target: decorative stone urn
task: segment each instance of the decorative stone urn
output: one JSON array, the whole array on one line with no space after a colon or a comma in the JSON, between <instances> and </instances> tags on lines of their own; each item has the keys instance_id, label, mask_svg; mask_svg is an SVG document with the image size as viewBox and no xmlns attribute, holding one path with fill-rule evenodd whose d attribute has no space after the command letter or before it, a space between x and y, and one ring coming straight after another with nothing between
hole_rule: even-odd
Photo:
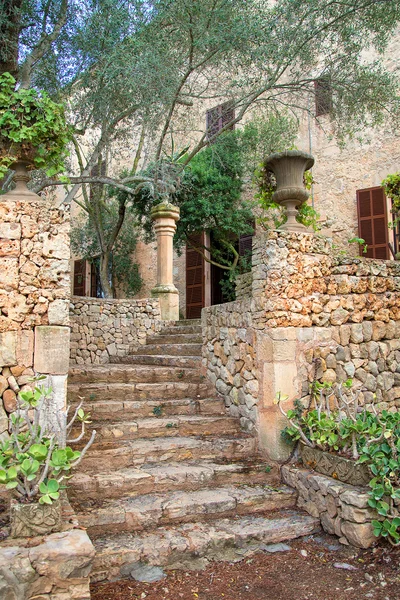
<instances>
[{"instance_id":1,"label":"decorative stone urn","mask_svg":"<svg viewBox=\"0 0 400 600\"><path fill-rule=\"evenodd\" d=\"M47 535L53 532L60 531L62 523L61 514L61 505L60 501L56 501L51 504L43 504L37 503L23 504L11 499L10 509L11 531L11 537L15 538L24 537L30 537Z\"/></svg>"},{"instance_id":2,"label":"decorative stone urn","mask_svg":"<svg viewBox=\"0 0 400 600\"><path fill-rule=\"evenodd\" d=\"M30 177L28 169L32 169L33 163L28 157L16 161L10 168L15 171L13 177L16 187L7 193L7 197L11 196L21 201L27 200L27 201L40 198L38 195L28 189L27 184L30 180Z\"/></svg>"},{"instance_id":3,"label":"decorative stone urn","mask_svg":"<svg viewBox=\"0 0 400 600\"><path fill-rule=\"evenodd\" d=\"M272 197L272 200L286 207L287 221L278 229L299 232L308 232L307 228L296 220L299 206L308 200L309 193L305 188L303 179L305 171L311 168L314 163L314 158L310 155L304 152L298 151L287 151L279 153L272 154L265 160L265 168L274 173L277 184L277 188Z\"/></svg>"}]
</instances>

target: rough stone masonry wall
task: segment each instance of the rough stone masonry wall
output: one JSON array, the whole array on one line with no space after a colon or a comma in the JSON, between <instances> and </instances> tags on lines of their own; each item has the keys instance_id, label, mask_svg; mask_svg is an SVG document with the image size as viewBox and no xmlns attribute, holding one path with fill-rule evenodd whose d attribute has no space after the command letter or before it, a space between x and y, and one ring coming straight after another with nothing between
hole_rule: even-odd
<instances>
[{"instance_id":1,"label":"rough stone masonry wall","mask_svg":"<svg viewBox=\"0 0 400 600\"><path fill-rule=\"evenodd\" d=\"M209 378L224 397L229 413L241 417L241 425L250 432L256 426L260 431L260 421L268 422L278 441L282 420L272 418L274 397L278 391L288 395L291 401L296 397L308 399L309 385L315 375L319 381L339 382L353 377L355 387L362 387L361 402L378 403L378 407L394 410L400 406L400 268L399 262L335 256L329 239L309 234L272 231L257 236L253 243L252 294L235 302L204 309L202 315L204 341L203 363Z\"/></svg>"},{"instance_id":2,"label":"rough stone masonry wall","mask_svg":"<svg viewBox=\"0 0 400 600\"><path fill-rule=\"evenodd\" d=\"M373 533L372 520L378 518L377 513L368 507L368 488L356 487L316 473L305 469L284 465L281 470L283 481L298 491L298 507L303 509L316 518L320 518L323 529L331 535L337 535L342 543L349 544L362 548L367 548L375 544L377 540Z\"/></svg>"},{"instance_id":3,"label":"rough stone masonry wall","mask_svg":"<svg viewBox=\"0 0 400 600\"><path fill-rule=\"evenodd\" d=\"M69 316L69 208L64 206L57 207L33 194L25 199L6 194L0 198L0 399L0 436L4 435L8 427L8 415L16 410L16 394L30 385L29 380L34 373L49 374L57 401L61 406L65 398L64 388L68 370Z\"/></svg>"},{"instance_id":4,"label":"rough stone masonry wall","mask_svg":"<svg viewBox=\"0 0 400 600\"><path fill-rule=\"evenodd\" d=\"M70 356L71 362L75 364L101 364L109 362L117 357L122 357L136 350L141 344L145 344L147 335L159 331L161 324L161 317L158 299L125 300L114 300L79 297L72 297L70 307L71 333Z\"/></svg>"}]
</instances>

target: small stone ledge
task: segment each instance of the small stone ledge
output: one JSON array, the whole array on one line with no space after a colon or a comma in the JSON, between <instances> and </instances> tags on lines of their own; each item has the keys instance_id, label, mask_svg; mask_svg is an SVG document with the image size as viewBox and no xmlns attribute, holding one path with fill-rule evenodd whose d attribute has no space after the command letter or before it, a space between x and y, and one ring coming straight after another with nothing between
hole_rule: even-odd
<instances>
[{"instance_id":1,"label":"small stone ledge","mask_svg":"<svg viewBox=\"0 0 400 600\"><path fill-rule=\"evenodd\" d=\"M89 578L95 553L94 547L86 532L79 528L74 514L68 502L64 498L62 511L64 527L62 531L45 536L26 538L7 538L0 543L0 597L5 599L26 600L33 598L43 600L90 600Z\"/></svg>"},{"instance_id":2,"label":"small stone ledge","mask_svg":"<svg viewBox=\"0 0 400 600\"><path fill-rule=\"evenodd\" d=\"M343 544L349 544L361 548L368 548L374 545L378 540L373 533L372 520L377 518L376 512L368 507L368 492L366 487L356 487L319 474L315 472L285 464L281 470L283 481L298 491L298 497L297 506L305 510L312 516L320 519L323 529L330 534L337 535Z\"/></svg>"}]
</instances>

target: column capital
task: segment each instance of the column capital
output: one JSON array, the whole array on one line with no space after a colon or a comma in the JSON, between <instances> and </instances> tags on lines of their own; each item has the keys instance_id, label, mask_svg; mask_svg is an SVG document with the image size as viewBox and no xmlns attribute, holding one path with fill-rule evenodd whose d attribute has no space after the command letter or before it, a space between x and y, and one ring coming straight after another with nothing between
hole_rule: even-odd
<instances>
[{"instance_id":1,"label":"column capital","mask_svg":"<svg viewBox=\"0 0 400 600\"><path fill-rule=\"evenodd\" d=\"M151 216L152 220L157 221L155 220L169 218L177 222L180 218L180 208L168 202L163 202L158 204L151 209Z\"/></svg>"}]
</instances>

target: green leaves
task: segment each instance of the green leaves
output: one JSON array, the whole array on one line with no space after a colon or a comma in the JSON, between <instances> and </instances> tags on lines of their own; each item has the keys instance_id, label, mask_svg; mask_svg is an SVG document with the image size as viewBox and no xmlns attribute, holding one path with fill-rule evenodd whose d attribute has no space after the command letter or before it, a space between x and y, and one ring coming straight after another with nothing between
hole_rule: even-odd
<instances>
[{"instance_id":1,"label":"green leaves","mask_svg":"<svg viewBox=\"0 0 400 600\"><path fill-rule=\"evenodd\" d=\"M59 499L59 482L54 479L49 479L45 481L47 482L43 482L39 485L39 489L41 496L39 499L39 503L44 504L52 504L53 501Z\"/></svg>"},{"instance_id":2,"label":"green leaves","mask_svg":"<svg viewBox=\"0 0 400 600\"><path fill-rule=\"evenodd\" d=\"M48 176L64 171L64 161L68 154L67 147L70 140L70 131L65 122L64 109L63 105L53 102L45 92L39 94L36 90L19 88L15 89L15 79L8 73L3 73L0 78L0 177L5 175L10 165L17 159L25 155L31 156L36 168L45 168Z\"/></svg>"}]
</instances>

